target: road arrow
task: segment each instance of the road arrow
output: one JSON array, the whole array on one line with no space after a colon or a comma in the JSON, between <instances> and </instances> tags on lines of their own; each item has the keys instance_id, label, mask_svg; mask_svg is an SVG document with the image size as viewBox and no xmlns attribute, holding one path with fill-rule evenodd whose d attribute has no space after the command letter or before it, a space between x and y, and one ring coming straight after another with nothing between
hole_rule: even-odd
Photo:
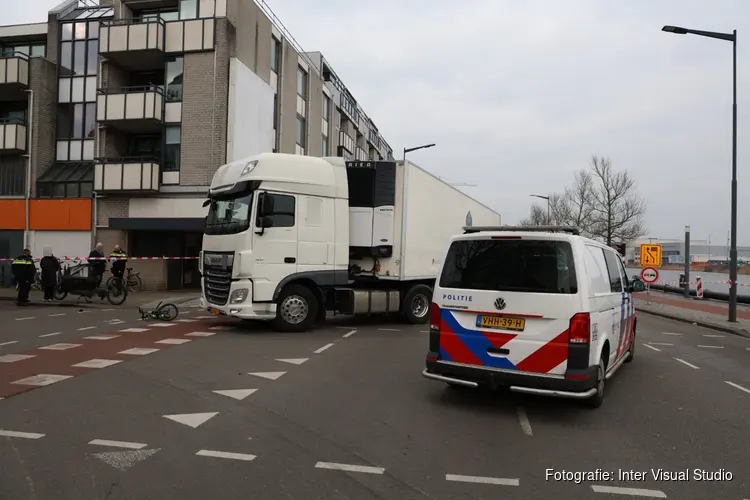
<instances>
[{"instance_id":1,"label":"road arrow","mask_svg":"<svg viewBox=\"0 0 750 500\"><path fill-rule=\"evenodd\" d=\"M144 460L157 453L161 449L141 449L143 450L121 451L105 452L92 454L93 456L113 467L119 470L123 471Z\"/></svg>"},{"instance_id":2,"label":"road arrow","mask_svg":"<svg viewBox=\"0 0 750 500\"><path fill-rule=\"evenodd\" d=\"M287 372L262 372L248 373L248 374L272 380L276 380L282 376Z\"/></svg>"},{"instance_id":3,"label":"road arrow","mask_svg":"<svg viewBox=\"0 0 750 500\"><path fill-rule=\"evenodd\" d=\"M218 412L212 412L208 413L177 414L173 415L163 415L163 417L190 427L196 428L212 418L218 414Z\"/></svg>"},{"instance_id":4,"label":"road arrow","mask_svg":"<svg viewBox=\"0 0 750 500\"><path fill-rule=\"evenodd\" d=\"M257 391L257 389L240 389L236 390L216 390L212 392L222 395L238 400L242 400Z\"/></svg>"},{"instance_id":5,"label":"road arrow","mask_svg":"<svg viewBox=\"0 0 750 500\"><path fill-rule=\"evenodd\" d=\"M307 361L310 358L290 358L288 359L279 359L275 360L278 361L292 364L296 365L300 365Z\"/></svg>"}]
</instances>

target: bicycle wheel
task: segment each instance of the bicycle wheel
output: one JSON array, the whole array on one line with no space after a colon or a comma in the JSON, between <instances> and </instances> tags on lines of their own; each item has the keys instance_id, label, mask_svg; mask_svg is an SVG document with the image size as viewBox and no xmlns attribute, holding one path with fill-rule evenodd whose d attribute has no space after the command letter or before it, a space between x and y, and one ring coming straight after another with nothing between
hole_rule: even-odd
<instances>
[{"instance_id":1,"label":"bicycle wheel","mask_svg":"<svg viewBox=\"0 0 750 500\"><path fill-rule=\"evenodd\" d=\"M159 320L166 321L171 321L175 319L179 314L179 310L177 306L173 304L169 303L168 304L164 304L155 312Z\"/></svg>"},{"instance_id":2,"label":"bicycle wheel","mask_svg":"<svg viewBox=\"0 0 750 500\"><path fill-rule=\"evenodd\" d=\"M106 287L105 295L108 302L113 305L120 305L124 303L127 297L128 293L127 288L123 286L121 282L118 285L118 280L115 280L112 285Z\"/></svg>"},{"instance_id":3,"label":"bicycle wheel","mask_svg":"<svg viewBox=\"0 0 750 500\"><path fill-rule=\"evenodd\" d=\"M105 283L105 289L109 289L109 288L117 285L115 279L116 281L116 277L114 276L110 276Z\"/></svg>"},{"instance_id":4,"label":"bicycle wheel","mask_svg":"<svg viewBox=\"0 0 750 500\"><path fill-rule=\"evenodd\" d=\"M127 278L127 285L128 291L133 292L137 292L141 291L143 286L142 281L140 276L136 275L132 275Z\"/></svg>"}]
</instances>

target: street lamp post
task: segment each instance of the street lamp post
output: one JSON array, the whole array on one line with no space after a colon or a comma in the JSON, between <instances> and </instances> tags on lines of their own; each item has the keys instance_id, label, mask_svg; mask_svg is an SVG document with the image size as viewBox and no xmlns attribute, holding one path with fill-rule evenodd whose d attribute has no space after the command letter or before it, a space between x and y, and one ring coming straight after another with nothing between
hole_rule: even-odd
<instances>
[{"instance_id":1,"label":"street lamp post","mask_svg":"<svg viewBox=\"0 0 750 500\"><path fill-rule=\"evenodd\" d=\"M430 148L435 146L436 144L432 143L434 144L429 144L408 148L404 148L403 151L403 160L405 163L406 159L406 154L410 152L417 151L417 150Z\"/></svg>"},{"instance_id":2,"label":"street lamp post","mask_svg":"<svg viewBox=\"0 0 750 500\"><path fill-rule=\"evenodd\" d=\"M550 218L550 196L546 196L534 194L532 194L529 196L546 200L547 204L547 223L551 225L552 222Z\"/></svg>"},{"instance_id":3,"label":"street lamp post","mask_svg":"<svg viewBox=\"0 0 750 500\"><path fill-rule=\"evenodd\" d=\"M690 34L733 42L733 98L732 119L733 123L732 134L732 170L731 193L731 244L729 253L730 261L730 278L728 322L737 322L737 29L731 33L725 33L695 30L673 26L663 26L662 31L678 34Z\"/></svg>"}]
</instances>

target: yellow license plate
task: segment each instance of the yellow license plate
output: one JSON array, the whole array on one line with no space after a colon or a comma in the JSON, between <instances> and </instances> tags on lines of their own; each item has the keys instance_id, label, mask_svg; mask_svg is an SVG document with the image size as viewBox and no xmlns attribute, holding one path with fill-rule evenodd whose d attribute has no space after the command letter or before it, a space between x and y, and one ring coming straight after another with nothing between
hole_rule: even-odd
<instances>
[{"instance_id":1,"label":"yellow license plate","mask_svg":"<svg viewBox=\"0 0 750 500\"><path fill-rule=\"evenodd\" d=\"M219 316L221 313L219 309L217 308L213 308L209 311L213 314L217 316Z\"/></svg>"},{"instance_id":2,"label":"yellow license plate","mask_svg":"<svg viewBox=\"0 0 750 500\"><path fill-rule=\"evenodd\" d=\"M511 330L514 331L523 331L525 327L525 319L521 318L489 315L480 315L477 319L477 327L486 328Z\"/></svg>"}]
</instances>

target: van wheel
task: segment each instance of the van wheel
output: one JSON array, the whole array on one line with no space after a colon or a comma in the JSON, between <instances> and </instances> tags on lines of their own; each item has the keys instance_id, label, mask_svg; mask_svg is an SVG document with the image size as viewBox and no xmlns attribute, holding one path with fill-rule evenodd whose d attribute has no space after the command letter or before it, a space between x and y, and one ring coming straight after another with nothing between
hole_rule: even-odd
<instances>
[{"instance_id":1,"label":"van wheel","mask_svg":"<svg viewBox=\"0 0 750 500\"><path fill-rule=\"evenodd\" d=\"M630 363L633 361L635 352L636 336L635 331L634 330L632 339L628 350L629 354L628 358L625 361L625 363Z\"/></svg>"},{"instance_id":2,"label":"van wheel","mask_svg":"<svg viewBox=\"0 0 750 500\"><path fill-rule=\"evenodd\" d=\"M307 287L300 285L291 285L284 288L281 293L278 300L276 317L274 320L274 325L275 329L285 332L300 332L308 330L314 325L318 314L319 306L314 293Z\"/></svg>"},{"instance_id":3,"label":"van wheel","mask_svg":"<svg viewBox=\"0 0 750 500\"><path fill-rule=\"evenodd\" d=\"M585 401L587 407L594 409L598 408L602 405L605 393L605 385L606 369L604 359L602 358L599 363L597 373L597 377L596 394Z\"/></svg>"},{"instance_id":4,"label":"van wheel","mask_svg":"<svg viewBox=\"0 0 750 500\"><path fill-rule=\"evenodd\" d=\"M410 324L421 324L425 323L429 320L432 295L432 289L426 285L417 285L412 287L402 301L401 314L405 321Z\"/></svg>"}]
</instances>

